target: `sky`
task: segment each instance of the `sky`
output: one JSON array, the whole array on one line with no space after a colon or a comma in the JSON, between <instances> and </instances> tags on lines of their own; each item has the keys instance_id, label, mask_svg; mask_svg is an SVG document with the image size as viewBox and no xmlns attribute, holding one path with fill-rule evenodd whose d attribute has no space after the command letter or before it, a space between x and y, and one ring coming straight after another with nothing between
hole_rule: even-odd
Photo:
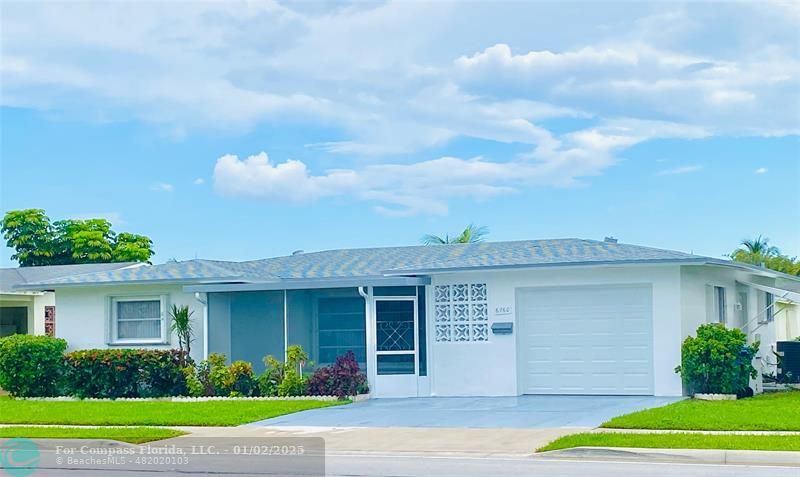
<instances>
[{"instance_id":1,"label":"sky","mask_svg":"<svg viewBox=\"0 0 800 477\"><path fill-rule=\"evenodd\" d=\"M0 211L42 207L52 219L104 217L118 230L148 235L155 241L154 263L197 258L243 260L325 249L419 244L422 234L455 234L471 223L487 226L490 240L615 237L624 242L722 257L743 239L763 235L789 255L800 253L800 3L771 1L726 3L564 2L204 2L1 2L0 7ZM13 265L9 248L2 248L0 266Z\"/></svg>"}]
</instances>

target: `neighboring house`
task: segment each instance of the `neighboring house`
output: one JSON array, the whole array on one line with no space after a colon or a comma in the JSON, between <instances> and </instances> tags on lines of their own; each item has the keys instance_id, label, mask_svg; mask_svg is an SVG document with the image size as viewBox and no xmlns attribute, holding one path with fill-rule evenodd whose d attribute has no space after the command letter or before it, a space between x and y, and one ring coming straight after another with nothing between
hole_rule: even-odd
<instances>
[{"instance_id":1,"label":"neighboring house","mask_svg":"<svg viewBox=\"0 0 800 477\"><path fill-rule=\"evenodd\" d=\"M111 263L109 264L88 264L8 268L0 268L0 337L16 334L53 334L55 325L56 311L55 293L46 289L22 290L18 288L33 282L51 281L69 276L114 270L135 265L131 263Z\"/></svg>"},{"instance_id":2,"label":"neighboring house","mask_svg":"<svg viewBox=\"0 0 800 477\"><path fill-rule=\"evenodd\" d=\"M28 289L55 289L60 321L55 334L68 340L72 348L129 346L172 347L176 342L169 332L169 305L188 305L194 313L196 340L191 354L196 360L218 351L233 360L244 359L259 367L265 354L283 358L287 345L302 344L317 365L329 364L339 355L351 349L367 373L373 396L510 396L522 394L561 394L682 395L682 382L673 370L680 361L680 343L702 323L719 322L745 329L752 340L762 339L765 354L775 342L773 305L776 295L785 301L800 302L799 278L731 261L609 241L562 239L468 244L335 250L242 262L195 260L80 275L27 284Z\"/></svg>"},{"instance_id":3,"label":"neighboring house","mask_svg":"<svg viewBox=\"0 0 800 477\"><path fill-rule=\"evenodd\" d=\"M776 341L788 341L800 339L800 305L789 300L778 298L776 301L775 322L776 328Z\"/></svg>"}]
</instances>

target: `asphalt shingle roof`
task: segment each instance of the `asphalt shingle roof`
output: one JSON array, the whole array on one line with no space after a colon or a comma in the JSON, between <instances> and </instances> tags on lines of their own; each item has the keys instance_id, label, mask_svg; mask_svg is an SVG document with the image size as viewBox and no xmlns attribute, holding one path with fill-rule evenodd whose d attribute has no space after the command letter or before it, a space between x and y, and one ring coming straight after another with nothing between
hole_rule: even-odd
<instances>
[{"instance_id":1,"label":"asphalt shingle roof","mask_svg":"<svg viewBox=\"0 0 800 477\"><path fill-rule=\"evenodd\" d=\"M74 277L89 273L93 273L110 271L132 266L137 264L130 262L123 262L119 263L85 264L22 267L16 268L0 268L0 290L5 291L12 291L19 286L32 283L49 282L67 277Z\"/></svg>"},{"instance_id":2,"label":"asphalt shingle roof","mask_svg":"<svg viewBox=\"0 0 800 477\"><path fill-rule=\"evenodd\" d=\"M289 279L323 279L376 277L388 275L411 275L476 268L495 268L586 264L697 261L706 257L679 252L627 244L578 239L555 239L465 244L351 249L332 250L241 262L231 262L196 259L187 261L85 274L41 281L40 284L63 285L155 281L167 281L196 283L271 282Z\"/></svg>"}]
</instances>

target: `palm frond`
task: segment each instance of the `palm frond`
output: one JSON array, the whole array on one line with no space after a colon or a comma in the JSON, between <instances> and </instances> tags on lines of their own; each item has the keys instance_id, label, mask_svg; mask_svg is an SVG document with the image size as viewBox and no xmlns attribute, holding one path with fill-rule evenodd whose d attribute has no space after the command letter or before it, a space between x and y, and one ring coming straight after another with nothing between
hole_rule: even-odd
<instances>
[{"instance_id":1,"label":"palm frond","mask_svg":"<svg viewBox=\"0 0 800 477\"><path fill-rule=\"evenodd\" d=\"M424 234L421 239L421 243L425 245L434 245L447 244L449 239L446 235L445 238L438 236L430 234Z\"/></svg>"},{"instance_id":2,"label":"palm frond","mask_svg":"<svg viewBox=\"0 0 800 477\"><path fill-rule=\"evenodd\" d=\"M443 237L435 235L427 234L421 238L421 242L426 245L454 244L473 243L478 243L483 241L488 233L488 228L484 226L478 226L474 224L469 224L458 236L450 237L448 233Z\"/></svg>"}]
</instances>

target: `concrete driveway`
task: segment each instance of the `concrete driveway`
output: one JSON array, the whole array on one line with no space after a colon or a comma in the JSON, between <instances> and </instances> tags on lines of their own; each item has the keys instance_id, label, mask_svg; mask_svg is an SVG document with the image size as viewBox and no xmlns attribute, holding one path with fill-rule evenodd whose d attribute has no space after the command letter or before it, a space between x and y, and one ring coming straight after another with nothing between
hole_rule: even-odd
<instances>
[{"instance_id":1,"label":"concrete driveway","mask_svg":"<svg viewBox=\"0 0 800 477\"><path fill-rule=\"evenodd\" d=\"M665 405L683 399L678 397L625 396L521 396L517 397L448 397L389 399L375 399L337 407L310 410L248 424L248 426L326 427L333 428L360 427L384 428L389 427L420 428L532 429L572 428L576 427L593 428L615 416L649 408Z\"/></svg>"}]
</instances>

